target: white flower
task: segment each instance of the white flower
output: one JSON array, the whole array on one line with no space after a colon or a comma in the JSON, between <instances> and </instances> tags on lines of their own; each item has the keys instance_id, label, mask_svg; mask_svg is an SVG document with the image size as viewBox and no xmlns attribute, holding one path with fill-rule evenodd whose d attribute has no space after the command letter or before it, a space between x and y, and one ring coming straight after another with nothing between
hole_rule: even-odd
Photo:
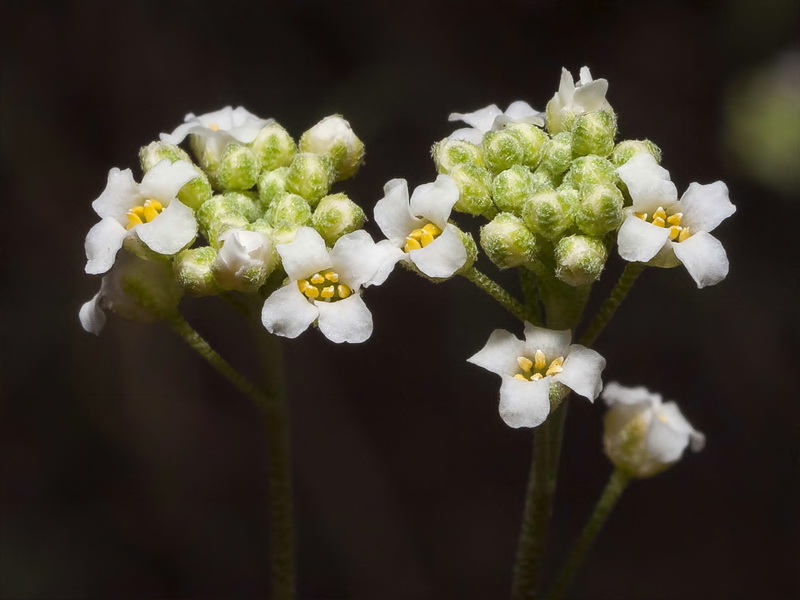
<instances>
[{"instance_id":1,"label":"white flower","mask_svg":"<svg viewBox=\"0 0 800 600\"><path fill-rule=\"evenodd\" d=\"M604 421L604 444L605 452L616 466L637 477L647 477L660 472L679 459L689 444L694 452L703 449L705 437L693 428L683 416L674 401L663 403L661 395L651 393L644 387L629 388L612 381L603 389L602 396L609 408Z\"/></svg>"},{"instance_id":2,"label":"white flower","mask_svg":"<svg viewBox=\"0 0 800 600\"><path fill-rule=\"evenodd\" d=\"M170 265L160 261L143 260L125 251L111 271L102 278L100 290L92 299L82 305L78 316L85 331L98 335L107 321L103 309L110 309L126 319L147 323L166 316L176 308L182 295L182 290L176 281Z\"/></svg>"},{"instance_id":3,"label":"white flower","mask_svg":"<svg viewBox=\"0 0 800 600\"><path fill-rule=\"evenodd\" d=\"M110 170L105 191L93 202L92 207L102 220L88 232L85 242L87 261L85 271L90 274L106 273L114 263L116 255L127 237L135 236L155 253L166 255L175 254L194 240L197 232L197 225L194 212L176 199L176 195L187 182L199 176L194 166L184 161L171 162L164 160L157 164L144 175L141 184L135 183L130 169L120 170L116 168Z\"/></svg>"},{"instance_id":4,"label":"white flower","mask_svg":"<svg viewBox=\"0 0 800 600\"><path fill-rule=\"evenodd\" d=\"M238 289L242 291L249 291L254 287L260 287L266 277L273 269L277 261L277 257L272 240L265 234L238 228L233 228L224 232L219 238L221 247L214 261L213 268L215 278L223 289Z\"/></svg>"},{"instance_id":5,"label":"white flower","mask_svg":"<svg viewBox=\"0 0 800 600\"><path fill-rule=\"evenodd\" d=\"M274 119L262 119L251 113L241 106L234 109L229 105L220 110L197 116L192 113L187 114L184 119L184 123L180 125L170 134L162 133L159 138L164 142L175 145L179 144L190 134L194 135L197 142L198 155L205 157L206 162L218 161L227 145L231 143L248 144L254 140L262 128L274 122Z\"/></svg>"},{"instance_id":6,"label":"white flower","mask_svg":"<svg viewBox=\"0 0 800 600\"><path fill-rule=\"evenodd\" d=\"M419 271L430 277L441 278L450 277L467 262L467 252L455 227L447 222L451 212L460 195L454 180L449 175L439 175L434 182L418 186L409 199L407 182L403 179L393 179L384 186L384 197L376 203L374 210L375 221L392 246L400 251L395 254L390 254L376 279L383 282L397 260L404 259L414 264Z\"/></svg>"},{"instance_id":7,"label":"white flower","mask_svg":"<svg viewBox=\"0 0 800 600\"><path fill-rule=\"evenodd\" d=\"M322 333L333 342L361 343L369 338L373 330L372 316L361 297L361 287L372 284L374 274L385 259L385 251L362 229L340 237L331 250L327 249L323 239L316 230L308 227L300 227L293 242L276 246L289 280L288 284L271 294L266 300L262 310L262 322L270 333L294 339L316 321Z\"/></svg>"},{"instance_id":8,"label":"white flower","mask_svg":"<svg viewBox=\"0 0 800 600\"><path fill-rule=\"evenodd\" d=\"M483 136L489 131L502 129L507 123L525 123L544 126L544 114L534 109L524 101L514 101L505 112L501 111L497 105L493 104L471 113L450 113L449 122L458 120L466 122L470 127L457 130L450 135L449 139L463 140L478 145L482 144Z\"/></svg>"},{"instance_id":9,"label":"white flower","mask_svg":"<svg viewBox=\"0 0 800 600\"><path fill-rule=\"evenodd\" d=\"M602 110L612 112L611 107L605 97L608 89L608 82L604 79L593 80L588 67L584 66L580 70L579 82L575 82L570 72L563 68L558 92L554 96L548 104L546 109L548 129L552 135L565 129L565 123L575 116L588 112Z\"/></svg>"},{"instance_id":10,"label":"white flower","mask_svg":"<svg viewBox=\"0 0 800 600\"><path fill-rule=\"evenodd\" d=\"M722 221L734 213L736 209L729 199L727 186L721 181L706 185L692 183L678 201L676 187L669 179L669 173L658 165L650 153L638 153L616 170L627 186L633 202L618 233L618 247L621 258L630 261L647 262L653 266L672 267L682 262L699 288L718 283L726 277L729 267L727 256L721 243L709 233Z\"/></svg>"},{"instance_id":11,"label":"white flower","mask_svg":"<svg viewBox=\"0 0 800 600\"><path fill-rule=\"evenodd\" d=\"M467 360L501 376L500 401L499 407L501 418L511 427L536 427L544 421L550 412L550 387L555 383L560 383L580 395L593 401L602 389L601 375L606 363L605 359L595 351L578 344L570 345L571 335L569 330L556 331L537 327L525 322L524 342L505 330L495 330L482 350Z\"/></svg>"}]
</instances>

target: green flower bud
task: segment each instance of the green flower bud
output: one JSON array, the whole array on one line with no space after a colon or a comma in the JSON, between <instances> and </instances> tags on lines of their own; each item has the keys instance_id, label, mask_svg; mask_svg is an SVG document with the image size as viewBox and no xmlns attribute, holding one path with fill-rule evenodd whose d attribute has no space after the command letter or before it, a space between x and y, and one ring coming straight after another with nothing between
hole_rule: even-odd
<instances>
[{"instance_id":1,"label":"green flower bud","mask_svg":"<svg viewBox=\"0 0 800 600\"><path fill-rule=\"evenodd\" d=\"M573 154L573 135L568 132L561 132L545 142L542 151L542 156L539 169L545 169L553 175L559 175L565 172L571 165Z\"/></svg>"},{"instance_id":2,"label":"green flower bud","mask_svg":"<svg viewBox=\"0 0 800 600\"><path fill-rule=\"evenodd\" d=\"M222 241L222 237L228 230L235 229L244 229L249 227L250 223L248 219L239 213L227 213L216 218L209 222L207 226L203 229L203 233L210 244L215 248L220 248Z\"/></svg>"},{"instance_id":3,"label":"green flower bud","mask_svg":"<svg viewBox=\"0 0 800 600\"><path fill-rule=\"evenodd\" d=\"M492 197L498 210L520 215L524 204L527 199L534 191L533 176L528 169L520 165L516 165L498 174L492 182Z\"/></svg>"},{"instance_id":4,"label":"green flower bud","mask_svg":"<svg viewBox=\"0 0 800 600\"><path fill-rule=\"evenodd\" d=\"M469 164L474 164L478 166L484 166L483 151L481 147L466 141L446 138L432 145L432 156L438 173L449 174L454 167L458 165Z\"/></svg>"},{"instance_id":5,"label":"green flower bud","mask_svg":"<svg viewBox=\"0 0 800 600\"><path fill-rule=\"evenodd\" d=\"M453 224L453 228L459 237L466 250L467 257L465 263L454 275L463 273L471 268L477 258L478 252L477 245L471 234L465 232Z\"/></svg>"},{"instance_id":6,"label":"green flower bud","mask_svg":"<svg viewBox=\"0 0 800 600\"><path fill-rule=\"evenodd\" d=\"M173 265L173 270L178 284L192 296L204 296L217 294L219 290L212 271L212 265L217 255L216 249L210 246L201 247L184 250L176 256Z\"/></svg>"},{"instance_id":7,"label":"green flower bud","mask_svg":"<svg viewBox=\"0 0 800 600\"><path fill-rule=\"evenodd\" d=\"M618 143L611 153L610 159L613 164L618 167L624 164L637 153L646 152L650 154L655 158L657 163L661 163L661 150L655 144L648 140L624 140Z\"/></svg>"},{"instance_id":8,"label":"green flower bud","mask_svg":"<svg viewBox=\"0 0 800 600\"><path fill-rule=\"evenodd\" d=\"M262 210L266 210L271 204L275 198L287 192L287 187L286 178L289 171L288 167L282 167L277 169L269 171L263 171L259 177L257 184L259 201Z\"/></svg>"},{"instance_id":9,"label":"green flower bud","mask_svg":"<svg viewBox=\"0 0 800 600\"><path fill-rule=\"evenodd\" d=\"M354 175L360 167L364 159L364 145L354 132L348 122L338 115L332 115L325 118L304 133L300 140L300 151L325 156L331 159L336 173L336 179L342 181Z\"/></svg>"},{"instance_id":10,"label":"green flower bud","mask_svg":"<svg viewBox=\"0 0 800 600\"><path fill-rule=\"evenodd\" d=\"M335 179L335 171L333 161L326 156L306 152L295 155L289 167L286 178L287 190L302 197L312 206L316 206L320 199L327 194Z\"/></svg>"},{"instance_id":11,"label":"green flower bud","mask_svg":"<svg viewBox=\"0 0 800 600\"><path fill-rule=\"evenodd\" d=\"M553 191L559 185L560 177L555 176L546 169L540 168L531 174L531 183L533 192L548 191Z\"/></svg>"},{"instance_id":12,"label":"green flower bud","mask_svg":"<svg viewBox=\"0 0 800 600\"><path fill-rule=\"evenodd\" d=\"M525 149L519 137L510 132L505 130L499 131L489 131L484 136L482 145L484 154L485 165L493 172L498 173L507 169L516 164L523 164L525 156Z\"/></svg>"},{"instance_id":13,"label":"green flower bud","mask_svg":"<svg viewBox=\"0 0 800 600\"><path fill-rule=\"evenodd\" d=\"M573 225L573 207L563 193L552 191L542 191L531 196L523 209L523 219L526 225L535 233L549 240L557 240L569 228Z\"/></svg>"},{"instance_id":14,"label":"green flower bud","mask_svg":"<svg viewBox=\"0 0 800 600\"><path fill-rule=\"evenodd\" d=\"M199 224L201 228L207 228L212 221L221 219L229 215L241 216L247 221L253 220L259 216L258 206L252 195L248 193L234 192L225 192L227 193L214 195L201 206L196 215Z\"/></svg>"},{"instance_id":15,"label":"green flower bud","mask_svg":"<svg viewBox=\"0 0 800 600\"><path fill-rule=\"evenodd\" d=\"M176 145L169 144L159 141L153 141L149 145L141 147L139 153L140 164L143 171L147 172L159 162L166 159L172 163L181 160L191 163L193 162L189 155L183 149Z\"/></svg>"},{"instance_id":16,"label":"green flower bud","mask_svg":"<svg viewBox=\"0 0 800 600\"><path fill-rule=\"evenodd\" d=\"M159 261L143 260L126 253L118 256L114 266L110 272L103 277L100 293L102 305L126 319L146 323L171 317L176 311L183 293L182 289L175 280L171 267L167 262Z\"/></svg>"},{"instance_id":17,"label":"green flower bud","mask_svg":"<svg viewBox=\"0 0 800 600\"><path fill-rule=\"evenodd\" d=\"M273 200L265 215L267 222L277 230L293 231L311 222L312 214L312 210L309 204L305 199L298 195L290 193L286 193Z\"/></svg>"},{"instance_id":18,"label":"green flower bud","mask_svg":"<svg viewBox=\"0 0 800 600\"><path fill-rule=\"evenodd\" d=\"M608 160L599 156L590 155L578 158L573 161L569 171L566 175L563 182L576 189L581 189L587 186L602 185L614 186L619 181L619 177L613 164Z\"/></svg>"},{"instance_id":19,"label":"green flower bud","mask_svg":"<svg viewBox=\"0 0 800 600\"><path fill-rule=\"evenodd\" d=\"M522 145L523 153L522 164L531 168L535 168L540 162L544 145L549 138L548 134L538 127L532 124L526 123L511 123L506 125L504 131L508 132L516 136Z\"/></svg>"},{"instance_id":20,"label":"green flower bud","mask_svg":"<svg viewBox=\"0 0 800 600\"><path fill-rule=\"evenodd\" d=\"M510 213L501 213L480 229L480 243L490 260L500 268L504 269L529 264L534 258L537 251L535 235L528 229L520 218Z\"/></svg>"},{"instance_id":21,"label":"green flower bud","mask_svg":"<svg viewBox=\"0 0 800 600\"><path fill-rule=\"evenodd\" d=\"M254 152L247 147L236 144L228 144L224 151L220 161L219 167L216 172L216 178L219 185L223 190L239 191L248 190L256 184L261 168L261 162Z\"/></svg>"},{"instance_id":22,"label":"green flower bud","mask_svg":"<svg viewBox=\"0 0 800 600\"><path fill-rule=\"evenodd\" d=\"M254 140L248 145L258 158L262 169L269 171L282 167L288 166L297 151L297 146L294 140L284 128L273 121L261 129Z\"/></svg>"},{"instance_id":23,"label":"green flower bud","mask_svg":"<svg viewBox=\"0 0 800 600\"><path fill-rule=\"evenodd\" d=\"M576 120L572 128L573 138L573 152L575 156L583 156L592 154L602 156L608 156L614 148L614 141L617 131L616 115L612 112L601 110L580 115Z\"/></svg>"},{"instance_id":24,"label":"green flower bud","mask_svg":"<svg viewBox=\"0 0 800 600\"><path fill-rule=\"evenodd\" d=\"M580 235L571 235L560 239L555 248L556 267L555 272L557 278L570 285L576 287L590 284L598 279L604 267L608 254L603 242L598 238Z\"/></svg>"},{"instance_id":25,"label":"green flower bud","mask_svg":"<svg viewBox=\"0 0 800 600\"><path fill-rule=\"evenodd\" d=\"M364 210L344 194L340 193L323 197L313 212L311 226L318 231L328 245L332 246L339 238L346 234L361 228L365 221Z\"/></svg>"},{"instance_id":26,"label":"green flower bud","mask_svg":"<svg viewBox=\"0 0 800 600\"><path fill-rule=\"evenodd\" d=\"M607 185L597 185L584 188L581 192L581 200L575 217L575 221L579 228L586 234L599 237L611 231L618 229L622 222L623 218L624 199L620 191L615 187Z\"/></svg>"},{"instance_id":27,"label":"green flower bud","mask_svg":"<svg viewBox=\"0 0 800 600\"><path fill-rule=\"evenodd\" d=\"M462 164L453 167L450 173L460 192L459 199L454 206L454 210L474 215L488 214L494 210L491 196L492 174L486 169L474 164Z\"/></svg>"}]
</instances>

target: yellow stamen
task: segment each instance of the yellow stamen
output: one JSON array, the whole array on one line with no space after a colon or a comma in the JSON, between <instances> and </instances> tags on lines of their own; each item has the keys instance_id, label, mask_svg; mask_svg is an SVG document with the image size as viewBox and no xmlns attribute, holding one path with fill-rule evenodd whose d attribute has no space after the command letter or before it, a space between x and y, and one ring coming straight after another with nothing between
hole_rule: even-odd
<instances>
[{"instance_id":1,"label":"yellow stamen","mask_svg":"<svg viewBox=\"0 0 800 600\"><path fill-rule=\"evenodd\" d=\"M313 299L318 298L320 295L320 290L317 288L312 286L308 286L303 292L308 298L312 298Z\"/></svg>"},{"instance_id":2,"label":"yellow stamen","mask_svg":"<svg viewBox=\"0 0 800 600\"><path fill-rule=\"evenodd\" d=\"M150 222L154 220L158 216L159 212L155 206L146 203L144 207L144 217L145 221Z\"/></svg>"},{"instance_id":3,"label":"yellow stamen","mask_svg":"<svg viewBox=\"0 0 800 600\"><path fill-rule=\"evenodd\" d=\"M681 224L682 217L682 213L675 213L667 218L666 220L670 225L677 226Z\"/></svg>"},{"instance_id":4,"label":"yellow stamen","mask_svg":"<svg viewBox=\"0 0 800 600\"><path fill-rule=\"evenodd\" d=\"M212 123L207 127L213 131L217 131L220 129L219 125L215 123Z\"/></svg>"},{"instance_id":5,"label":"yellow stamen","mask_svg":"<svg viewBox=\"0 0 800 600\"><path fill-rule=\"evenodd\" d=\"M678 237L678 242L682 242L689 238L691 234L689 229L690 228L687 227L683 228Z\"/></svg>"},{"instance_id":6,"label":"yellow stamen","mask_svg":"<svg viewBox=\"0 0 800 600\"><path fill-rule=\"evenodd\" d=\"M658 421L665 424L669 423L669 421L668 417L663 414L658 414L657 417Z\"/></svg>"},{"instance_id":7,"label":"yellow stamen","mask_svg":"<svg viewBox=\"0 0 800 600\"><path fill-rule=\"evenodd\" d=\"M435 237L441 234L442 230L432 223L428 223L421 229L424 231Z\"/></svg>"},{"instance_id":8,"label":"yellow stamen","mask_svg":"<svg viewBox=\"0 0 800 600\"><path fill-rule=\"evenodd\" d=\"M423 232L421 236L420 242L423 247L425 247L435 240L434 236L428 232Z\"/></svg>"},{"instance_id":9,"label":"yellow stamen","mask_svg":"<svg viewBox=\"0 0 800 600\"><path fill-rule=\"evenodd\" d=\"M348 297L352 294L352 290L346 285L342 284L337 285L337 289L339 297L343 299Z\"/></svg>"},{"instance_id":10,"label":"yellow stamen","mask_svg":"<svg viewBox=\"0 0 800 600\"><path fill-rule=\"evenodd\" d=\"M646 221L647 219L648 214L644 212L635 212L634 215L638 218L642 219Z\"/></svg>"},{"instance_id":11,"label":"yellow stamen","mask_svg":"<svg viewBox=\"0 0 800 600\"><path fill-rule=\"evenodd\" d=\"M127 215L128 219L127 226L126 224L126 229L130 230L137 225L143 224L144 221L133 211L129 211Z\"/></svg>"},{"instance_id":12,"label":"yellow stamen","mask_svg":"<svg viewBox=\"0 0 800 600\"><path fill-rule=\"evenodd\" d=\"M546 365L546 358L544 354L541 350L537 350L534 357L534 366L537 371L543 369Z\"/></svg>"},{"instance_id":13,"label":"yellow stamen","mask_svg":"<svg viewBox=\"0 0 800 600\"><path fill-rule=\"evenodd\" d=\"M667 216L665 210L662 208L664 207L660 207L654 212L653 216L653 220L660 219L665 220Z\"/></svg>"},{"instance_id":14,"label":"yellow stamen","mask_svg":"<svg viewBox=\"0 0 800 600\"><path fill-rule=\"evenodd\" d=\"M409 238L414 239L418 241L420 240L422 235L423 235L423 230L421 229L414 229L408 236Z\"/></svg>"},{"instance_id":15,"label":"yellow stamen","mask_svg":"<svg viewBox=\"0 0 800 600\"><path fill-rule=\"evenodd\" d=\"M323 288L320 294L322 298L332 298L335 294L335 290L333 285Z\"/></svg>"},{"instance_id":16,"label":"yellow stamen","mask_svg":"<svg viewBox=\"0 0 800 600\"><path fill-rule=\"evenodd\" d=\"M333 283L337 283L339 281L339 277L338 273L337 273L330 271L326 273L325 272L324 278L328 281Z\"/></svg>"},{"instance_id":17,"label":"yellow stamen","mask_svg":"<svg viewBox=\"0 0 800 600\"><path fill-rule=\"evenodd\" d=\"M137 214L136 215L141 218L144 218L144 206L137 206L131 209L130 209L129 213Z\"/></svg>"},{"instance_id":18,"label":"yellow stamen","mask_svg":"<svg viewBox=\"0 0 800 600\"><path fill-rule=\"evenodd\" d=\"M305 293L306 289L307 289L311 286L307 280L298 280L297 282L299 290L302 292L300 293Z\"/></svg>"},{"instance_id":19,"label":"yellow stamen","mask_svg":"<svg viewBox=\"0 0 800 600\"><path fill-rule=\"evenodd\" d=\"M670 227L669 232L669 240L675 240L679 235L682 230L681 226L674 225Z\"/></svg>"},{"instance_id":20,"label":"yellow stamen","mask_svg":"<svg viewBox=\"0 0 800 600\"><path fill-rule=\"evenodd\" d=\"M564 357L558 357L552 361L550 365L545 374L547 376L551 376L563 371L563 367Z\"/></svg>"},{"instance_id":21,"label":"yellow stamen","mask_svg":"<svg viewBox=\"0 0 800 600\"><path fill-rule=\"evenodd\" d=\"M665 221L663 218L659 217L654 217L652 224L653 224L659 227L665 227Z\"/></svg>"},{"instance_id":22,"label":"yellow stamen","mask_svg":"<svg viewBox=\"0 0 800 600\"><path fill-rule=\"evenodd\" d=\"M317 285L324 283L325 279L320 273L315 273L310 279L310 283Z\"/></svg>"},{"instance_id":23,"label":"yellow stamen","mask_svg":"<svg viewBox=\"0 0 800 600\"><path fill-rule=\"evenodd\" d=\"M540 373L534 373L530 378L531 381L537 381L543 378L543 375Z\"/></svg>"},{"instance_id":24,"label":"yellow stamen","mask_svg":"<svg viewBox=\"0 0 800 600\"><path fill-rule=\"evenodd\" d=\"M526 373L530 373L533 366L533 361L525 357L520 356L517 360L519 367Z\"/></svg>"},{"instance_id":25,"label":"yellow stamen","mask_svg":"<svg viewBox=\"0 0 800 600\"><path fill-rule=\"evenodd\" d=\"M411 252L409 251L423 248L419 241L409 236L405 245L404 250L406 252Z\"/></svg>"},{"instance_id":26,"label":"yellow stamen","mask_svg":"<svg viewBox=\"0 0 800 600\"><path fill-rule=\"evenodd\" d=\"M524 375L520 374L517 374L513 376L515 377L513 378L525 381L529 381L528 380Z\"/></svg>"}]
</instances>

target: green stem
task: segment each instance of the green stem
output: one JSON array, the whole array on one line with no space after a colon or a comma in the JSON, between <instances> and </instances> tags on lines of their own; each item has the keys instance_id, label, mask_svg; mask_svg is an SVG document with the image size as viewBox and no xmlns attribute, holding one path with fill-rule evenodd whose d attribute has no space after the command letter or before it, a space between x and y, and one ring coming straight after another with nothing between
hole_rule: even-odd
<instances>
[{"instance_id":1,"label":"green stem","mask_svg":"<svg viewBox=\"0 0 800 600\"><path fill-rule=\"evenodd\" d=\"M547 597L547 600L559 600L568 588L576 572L581 565L601 528L623 492L631 478L628 474L616 468L611 475L609 480L588 521L574 545L570 554Z\"/></svg>"},{"instance_id":2,"label":"green stem","mask_svg":"<svg viewBox=\"0 0 800 600\"><path fill-rule=\"evenodd\" d=\"M539 303L536 278L536 274L531 270L523 267L519 269L520 281L528 314L528 320L533 324L539 326L543 324L541 309Z\"/></svg>"},{"instance_id":3,"label":"green stem","mask_svg":"<svg viewBox=\"0 0 800 600\"><path fill-rule=\"evenodd\" d=\"M460 274L492 297L499 303L516 317L522 321L526 321L528 316L525 307L498 284L484 274L473 267Z\"/></svg>"},{"instance_id":4,"label":"green stem","mask_svg":"<svg viewBox=\"0 0 800 600\"><path fill-rule=\"evenodd\" d=\"M633 284L645 268L645 263L631 262L626 265L624 270L612 291L579 341L580 345L591 346L606 326L628 293Z\"/></svg>"},{"instance_id":5,"label":"green stem","mask_svg":"<svg viewBox=\"0 0 800 600\"><path fill-rule=\"evenodd\" d=\"M271 534L271 563L272 599L277 600L293 600L295 596L294 543L292 520L291 470L288 445L288 417L279 380L271 383L269 393L264 393L239 373L212 348L206 340L201 337L181 315L176 314L167 322L196 352L240 391L251 399L264 416L269 454L267 466L270 495L269 502Z\"/></svg>"}]
</instances>

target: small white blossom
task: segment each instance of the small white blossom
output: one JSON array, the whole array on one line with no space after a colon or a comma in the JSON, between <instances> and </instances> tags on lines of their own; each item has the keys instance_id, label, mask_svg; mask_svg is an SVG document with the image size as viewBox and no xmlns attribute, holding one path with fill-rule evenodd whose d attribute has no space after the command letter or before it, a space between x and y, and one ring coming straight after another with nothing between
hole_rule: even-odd
<instances>
[{"instance_id":1,"label":"small white blossom","mask_svg":"<svg viewBox=\"0 0 800 600\"><path fill-rule=\"evenodd\" d=\"M592 79L589 68L585 66L580 69L579 82L575 82L570 72L562 68L562 72L559 89L548 104L546 110L548 128L551 134L559 133L565 129L565 124L575 116L588 112L602 110L612 112L611 106L605 98L608 88L608 82L604 79Z\"/></svg>"},{"instance_id":2,"label":"small white blossom","mask_svg":"<svg viewBox=\"0 0 800 600\"><path fill-rule=\"evenodd\" d=\"M384 186L384 197L376 203L374 210L375 221L390 243L398 252L388 254L386 263L376 278L381 281L386 278L397 260L403 259L414 264L419 271L430 277L441 278L450 277L467 262L467 252L455 227L448 222L452 209L459 197L459 191L453 179L447 175L439 175L434 182L417 186L409 200L408 185L405 179L393 179Z\"/></svg>"},{"instance_id":3,"label":"small white blossom","mask_svg":"<svg viewBox=\"0 0 800 600\"><path fill-rule=\"evenodd\" d=\"M489 131L502 129L507 123L527 123L539 126L544 126L544 113L534 109L527 103L523 101L514 101L505 112L501 111L497 105L493 104L471 113L451 113L448 121L455 121L459 120L467 123L471 127L458 129L450 135L448 139L464 140L480 146L484 135Z\"/></svg>"},{"instance_id":4,"label":"small white blossom","mask_svg":"<svg viewBox=\"0 0 800 600\"><path fill-rule=\"evenodd\" d=\"M644 387L629 388L612 381L603 389L602 396L609 408L604 420L604 449L611 461L619 468L637 477L647 477L662 471L679 459L688 445L697 452L704 447L705 437L688 423L674 402L662 402L662 396L650 392Z\"/></svg>"},{"instance_id":5,"label":"small white blossom","mask_svg":"<svg viewBox=\"0 0 800 600\"><path fill-rule=\"evenodd\" d=\"M351 128L350 123L338 115L331 115L323 119L303 134L300 141L301 151L328 156L334 161L340 179L344 179L353 175L357 170L363 161L364 151L364 145Z\"/></svg>"},{"instance_id":6,"label":"small white blossom","mask_svg":"<svg viewBox=\"0 0 800 600\"><path fill-rule=\"evenodd\" d=\"M498 329L493 332L483 349L467 360L501 376L500 401L499 408L501 418L511 427L536 427L546 419L550 411L550 391L552 385L558 383L593 401L599 394L602 387L601 375L606 363L605 359L595 351L578 344L570 344L572 333L568 330L549 330L525 323L524 340L520 340L508 331Z\"/></svg>"},{"instance_id":7,"label":"small white blossom","mask_svg":"<svg viewBox=\"0 0 800 600\"><path fill-rule=\"evenodd\" d=\"M668 172L657 164L650 153L638 153L616 170L627 186L633 203L626 211L626 216L618 234L618 248L621 257L628 261L646 262L654 266L669 267L682 263L699 288L718 283L726 277L729 267L727 256L721 243L709 233L737 210L730 201L726 185L720 181L706 185L692 183L678 201L676 186L670 180Z\"/></svg>"},{"instance_id":8,"label":"small white blossom","mask_svg":"<svg viewBox=\"0 0 800 600\"><path fill-rule=\"evenodd\" d=\"M259 287L278 261L273 242L268 236L260 232L249 231L241 228L233 228L224 232L219 238L221 246L213 264L214 277L223 289L237 289L241 291L249 291L254 287Z\"/></svg>"},{"instance_id":9,"label":"small white blossom","mask_svg":"<svg viewBox=\"0 0 800 600\"><path fill-rule=\"evenodd\" d=\"M330 341L356 343L369 339L373 329L372 315L361 298L361 288L375 283L373 277L385 259L385 249L374 242L367 232L359 230L341 237L331 250L327 249L324 240L316 230L308 227L300 227L293 242L276 246L289 280L287 284L270 295L265 302L262 311L262 322L270 333L294 339L316 321L321 331Z\"/></svg>"},{"instance_id":10,"label":"small white blossom","mask_svg":"<svg viewBox=\"0 0 800 600\"><path fill-rule=\"evenodd\" d=\"M151 250L162 255L173 255L191 243L197 234L197 225L194 212L176 199L176 195L187 182L198 177L198 173L190 163L183 161L170 162L164 159L144 174L141 184L135 182L130 169L120 170L114 167L109 173L107 185L101 196L93 202L92 207L102 220L88 232L85 242L87 261L85 271L90 274L106 273L113 265L118 251L129 236L136 236Z\"/></svg>"}]
</instances>

